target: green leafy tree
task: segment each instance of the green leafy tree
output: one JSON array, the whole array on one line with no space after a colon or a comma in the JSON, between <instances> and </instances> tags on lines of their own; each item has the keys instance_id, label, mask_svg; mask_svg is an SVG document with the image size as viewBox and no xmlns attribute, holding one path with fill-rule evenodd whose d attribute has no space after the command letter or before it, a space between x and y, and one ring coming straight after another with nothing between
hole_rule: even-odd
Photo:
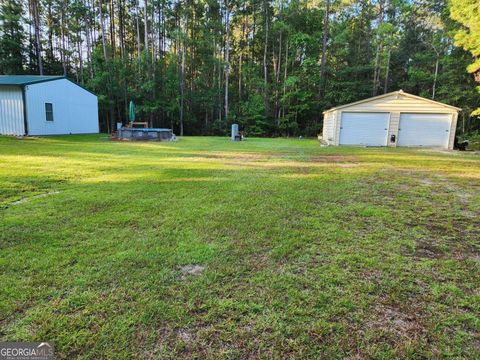
<instances>
[{"instance_id":1,"label":"green leafy tree","mask_svg":"<svg viewBox=\"0 0 480 360\"><path fill-rule=\"evenodd\" d=\"M452 18L460 23L463 26L455 32L455 41L456 45L462 47L471 53L475 61L466 68L469 73L475 73L478 80L480 81L480 5L478 0L450 0L450 13ZM472 114L473 115L480 116L480 108L475 109ZM480 87L477 88L480 94Z\"/></svg>"}]
</instances>

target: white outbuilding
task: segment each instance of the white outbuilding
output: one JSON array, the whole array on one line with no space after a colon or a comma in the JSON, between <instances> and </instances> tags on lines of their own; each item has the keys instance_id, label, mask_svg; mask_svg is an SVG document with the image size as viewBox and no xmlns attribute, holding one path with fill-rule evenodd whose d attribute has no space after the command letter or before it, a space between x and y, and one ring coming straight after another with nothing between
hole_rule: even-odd
<instances>
[{"instance_id":1,"label":"white outbuilding","mask_svg":"<svg viewBox=\"0 0 480 360\"><path fill-rule=\"evenodd\" d=\"M62 76L7 75L0 75L0 135L45 135L99 133L99 129L97 96L73 82Z\"/></svg>"},{"instance_id":2,"label":"white outbuilding","mask_svg":"<svg viewBox=\"0 0 480 360\"><path fill-rule=\"evenodd\" d=\"M404 92L400 90L333 108L324 112L324 123L322 140L329 145L386 146L393 146L429 147L453 149L458 113L462 109Z\"/></svg>"}]
</instances>

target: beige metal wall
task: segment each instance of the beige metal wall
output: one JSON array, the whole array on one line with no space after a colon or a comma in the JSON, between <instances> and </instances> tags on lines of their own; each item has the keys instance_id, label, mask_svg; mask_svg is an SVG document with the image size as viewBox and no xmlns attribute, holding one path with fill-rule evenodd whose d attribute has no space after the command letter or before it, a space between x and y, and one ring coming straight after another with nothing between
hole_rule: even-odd
<instances>
[{"instance_id":1,"label":"beige metal wall","mask_svg":"<svg viewBox=\"0 0 480 360\"><path fill-rule=\"evenodd\" d=\"M333 118L334 141L328 143L331 145L339 145L342 112L390 112L390 120L387 145L395 147L397 146L400 117L401 113L432 113L451 114L452 118L448 148L453 149L458 112L454 109L448 108L442 105L420 99L413 98L400 94L393 94L390 96L373 100L335 110L324 113L324 119L329 119ZM395 135L397 139L394 143L389 142L391 135Z\"/></svg>"},{"instance_id":2,"label":"beige metal wall","mask_svg":"<svg viewBox=\"0 0 480 360\"><path fill-rule=\"evenodd\" d=\"M449 140L448 149L452 150L454 146L455 137L456 129L457 125L458 113L454 113L453 115L452 113L452 120L449 135Z\"/></svg>"},{"instance_id":3,"label":"beige metal wall","mask_svg":"<svg viewBox=\"0 0 480 360\"><path fill-rule=\"evenodd\" d=\"M400 116L400 112L391 112L390 115L390 121L388 135L387 146L392 147L397 147L399 128ZM390 140L392 135L395 135L396 139L395 143L390 141Z\"/></svg>"},{"instance_id":4,"label":"beige metal wall","mask_svg":"<svg viewBox=\"0 0 480 360\"><path fill-rule=\"evenodd\" d=\"M334 113L336 112L330 112L325 114L324 115L324 122L322 136L324 141L329 145L334 145L335 137L335 118Z\"/></svg>"}]
</instances>

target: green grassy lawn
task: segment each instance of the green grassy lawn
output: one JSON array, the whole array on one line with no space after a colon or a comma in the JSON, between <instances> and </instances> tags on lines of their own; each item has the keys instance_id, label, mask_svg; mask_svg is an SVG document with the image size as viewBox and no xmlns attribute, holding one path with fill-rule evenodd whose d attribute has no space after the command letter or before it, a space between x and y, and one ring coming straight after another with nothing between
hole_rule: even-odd
<instances>
[{"instance_id":1,"label":"green grassy lawn","mask_svg":"<svg viewBox=\"0 0 480 360\"><path fill-rule=\"evenodd\" d=\"M256 358L480 358L480 155L408 149L321 148L315 140L279 139L253 139L235 144L224 138L185 137L176 143L111 143L105 135L52 137L20 140L0 137L0 341L51 341L60 358L224 358L233 359Z\"/></svg>"}]
</instances>

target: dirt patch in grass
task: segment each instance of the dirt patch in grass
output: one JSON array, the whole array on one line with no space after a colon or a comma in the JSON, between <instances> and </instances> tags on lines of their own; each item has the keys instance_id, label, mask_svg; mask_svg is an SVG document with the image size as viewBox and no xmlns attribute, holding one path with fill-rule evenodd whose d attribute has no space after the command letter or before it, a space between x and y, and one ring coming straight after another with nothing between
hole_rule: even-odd
<instances>
[{"instance_id":1,"label":"dirt patch in grass","mask_svg":"<svg viewBox=\"0 0 480 360\"><path fill-rule=\"evenodd\" d=\"M397 180L392 184L389 178L381 175L362 180L361 186L365 186L364 193L369 193L369 201L390 208L393 214L404 213L403 227L399 227L398 231L406 234L401 237L416 241L413 246L406 244L402 251L403 255L419 259L472 259L479 255L478 240L480 236L480 212L476 203L478 190L476 184L467 183L456 181L444 174L430 174L423 171L402 170L397 171Z\"/></svg>"},{"instance_id":2,"label":"dirt patch in grass","mask_svg":"<svg viewBox=\"0 0 480 360\"><path fill-rule=\"evenodd\" d=\"M201 274L204 270L205 268L204 266L196 265L185 265L180 268L180 271L182 275L181 277L182 279L183 280L190 276L197 276Z\"/></svg>"},{"instance_id":3,"label":"dirt patch in grass","mask_svg":"<svg viewBox=\"0 0 480 360\"><path fill-rule=\"evenodd\" d=\"M467 215L464 211L459 211L456 218L450 219L440 216L434 216L422 220L421 226L429 230L425 235L415 239L416 244L415 249L413 254L407 254L417 258L437 259L446 258L464 259L479 256L479 248L475 245L480 237L480 215L471 211Z\"/></svg>"},{"instance_id":4,"label":"dirt patch in grass","mask_svg":"<svg viewBox=\"0 0 480 360\"><path fill-rule=\"evenodd\" d=\"M227 158L231 160L247 161L252 160L259 160L266 159L270 157L277 157L280 155L277 153L274 154L270 153L262 154L258 153L238 152L231 152L227 153L218 153L202 154L203 157L223 160Z\"/></svg>"},{"instance_id":5,"label":"dirt patch in grass","mask_svg":"<svg viewBox=\"0 0 480 360\"><path fill-rule=\"evenodd\" d=\"M191 343L194 339L195 335L193 334L189 331L185 329L180 329L177 333L179 338L186 343Z\"/></svg>"},{"instance_id":6,"label":"dirt patch in grass","mask_svg":"<svg viewBox=\"0 0 480 360\"><path fill-rule=\"evenodd\" d=\"M361 278L365 281L372 282L376 284L379 284L384 279L384 275L381 271L377 270L369 270L371 271L367 271L363 272Z\"/></svg>"},{"instance_id":7,"label":"dirt patch in grass","mask_svg":"<svg viewBox=\"0 0 480 360\"><path fill-rule=\"evenodd\" d=\"M373 330L378 331L392 335L392 340L395 342L402 342L408 339L414 340L424 336L426 331L421 322L417 309L412 309L407 312L394 306L381 304L374 310L375 318L371 321L367 323L367 327Z\"/></svg>"},{"instance_id":8,"label":"dirt patch in grass","mask_svg":"<svg viewBox=\"0 0 480 360\"><path fill-rule=\"evenodd\" d=\"M438 245L435 240L428 238L430 239L422 239L416 241L416 246L414 254L414 257L418 258L437 259L441 258L446 254Z\"/></svg>"},{"instance_id":9,"label":"dirt patch in grass","mask_svg":"<svg viewBox=\"0 0 480 360\"><path fill-rule=\"evenodd\" d=\"M398 185L399 189L403 191L408 191L415 187L414 186L413 184L406 183L402 183Z\"/></svg>"},{"instance_id":10,"label":"dirt patch in grass","mask_svg":"<svg viewBox=\"0 0 480 360\"><path fill-rule=\"evenodd\" d=\"M419 183L423 185L430 186L434 185L436 183L433 180L428 178L423 177L418 179L417 179Z\"/></svg>"},{"instance_id":11,"label":"dirt patch in grass","mask_svg":"<svg viewBox=\"0 0 480 360\"><path fill-rule=\"evenodd\" d=\"M53 195L60 193L59 191L52 191L50 192L33 196L29 197L25 197L11 203L13 205L18 205L28 201L32 199L43 198L48 196Z\"/></svg>"},{"instance_id":12,"label":"dirt patch in grass","mask_svg":"<svg viewBox=\"0 0 480 360\"><path fill-rule=\"evenodd\" d=\"M463 192L462 193L461 191L456 194L458 198L461 203L468 203L468 200L472 198L472 194Z\"/></svg>"},{"instance_id":13,"label":"dirt patch in grass","mask_svg":"<svg viewBox=\"0 0 480 360\"><path fill-rule=\"evenodd\" d=\"M359 159L357 156L353 156L345 155L346 156L338 155L323 155L321 156L313 156L309 158L309 161L313 162L317 162L338 163L342 163L349 162L354 163L359 161Z\"/></svg>"},{"instance_id":14,"label":"dirt patch in grass","mask_svg":"<svg viewBox=\"0 0 480 360\"><path fill-rule=\"evenodd\" d=\"M161 357L164 353L168 351L167 344L173 342L173 338L170 331L167 327L162 327L158 329L154 332L154 339L155 343L153 346L149 344L149 338L152 337L152 330L146 327L140 327L136 334L136 340L139 345L139 348L147 348L142 352L142 357L146 359L157 359Z\"/></svg>"},{"instance_id":15,"label":"dirt patch in grass","mask_svg":"<svg viewBox=\"0 0 480 360\"><path fill-rule=\"evenodd\" d=\"M340 163L335 165L338 167L345 168L351 168L361 166L361 164L359 163Z\"/></svg>"},{"instance_id":16,"label":"dirt patch in grass","mask_svg":"<svg viewBox=\"0 0 480 360\"><path fill-rule=\"evenodd\" d=\"M465 153L457 150L449 150L443 149L437 148L439 149L431 148L427 148L423 149L418 149L419 152L432 153L442 154L451 155L462 155Z\"/></svg>"}]
</instances>

